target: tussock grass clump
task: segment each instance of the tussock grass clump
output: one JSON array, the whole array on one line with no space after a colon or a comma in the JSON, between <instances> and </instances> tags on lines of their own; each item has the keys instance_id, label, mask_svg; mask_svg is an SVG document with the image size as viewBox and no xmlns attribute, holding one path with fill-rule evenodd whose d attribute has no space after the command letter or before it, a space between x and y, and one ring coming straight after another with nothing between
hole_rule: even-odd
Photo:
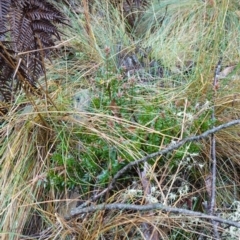
<instances>
[{"instance_id":1,"label":"tussock grass clump","mask_svg":"<svg viewBox=\"0 0 240 240\"><path fill-rule=\"evenodd\" d=\"M212 127L238 118L239 72L238 59L239 19L237 2L217 1L213 4L209 1L169 1L153 1L145 7L139 19L130 27L126 24L124 12L114 7L110 1L93 1L90 8L78 1L74 1L78 10L62 8L70 18L73 28L63 30L66 35L65 44L59 51L59 57L47 65L48 95L46 99L21 95L17 102L23 109L18 111L13 107L12 111L2 118L1 139L1 160L0 182L2 189L0 194L1 216L1 239L150 239L150 234L157 239L193 239L212 235L212 222L200 218L161 211L107 210L73 216L70 212L79 205L84 204L90 199L94 204L103 203L124 203L140 205L156 203L205 213L204 203L209 200L209 186L206 181L210 173L211 157L210 151L211 143L209 139L183 145L178 149L159 156L126 171L115 183L114 187L101 197L93 200L95 196L108 187L115 174L129 163L163 149L189 136L201 134ZM236 220L239 180L238 173L239 167L238 154L239 142L238 125L221 131L216 134L217 174L216 206L223 217ZM218 231L222 236L235 238L238 233L236 228L232 231L219 224ZM219 57L223 58L219 75L218 88L213 89L212 84ZM215 109L215 120L210 116ZM230 205L234 214L228 212ZM227 72L229 66L232 71Z\"/></svg>"}]
</instances>

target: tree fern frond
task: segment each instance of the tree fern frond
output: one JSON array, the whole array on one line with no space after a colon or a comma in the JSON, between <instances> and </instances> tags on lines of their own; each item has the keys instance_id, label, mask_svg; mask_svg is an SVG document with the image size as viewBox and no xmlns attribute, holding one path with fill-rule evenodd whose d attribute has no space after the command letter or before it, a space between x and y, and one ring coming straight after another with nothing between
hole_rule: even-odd
<instances>
[{"instance_id":1,"label":"tree fern frond","mask_svg":"<svg viewBox=\"0 0 240 240\"><path fill-rule=\"evenodd\" d=\"M4 39L4 33L6 32L7 28L6 29L7 16L11 1L12 0L1 0L0 3L0 41L3 41Z\"/></svg>"},{"instance_id":2,"label":"tree fern frond","mask_svg":"<svg viewBox=\"0 0 240 240\"><path fill-rule=\"evenodd\" d=\"M54 24L67 24L64 15L52 4L45 0L0 0L0 88L0 99L6 102L10 102L14 94L18 87L22 87L27 91L36 92L36 84L37 80L44 72L44 58L49 57L51 49L45 49L54 46L55 39L60 39L60 31ZM3 42L7 31L10 31L10 43ZM21 59L17 57L19 52L22 52Z\"/></svg>"},{"instance_id":3,"label":"tree fern frond","mask_svg":"<svg viewBox=\"0 0 240 240\"><path fill-rule=\"evenodd\" d=\"M50 20L55 22L60 23L59 20L59 18L63 17L58 13L60 12L54 12L41 9L40 9L36 7L34 8L29 11L28 11L27 15L28 15L30 19L35 20L42 20L40 19Z\"/></svg>"},{"instance_id":4,"label":"tree fern frond","mask_svg":"<svg viewBox=\"0 0 240 240\"><path fill-rule=\"evenodd\" d=\"M38 31L45 32L47 34L53 35L57 37L57 39L61 40L60 39L60 36L56 26L55 26L50 22L46 20L36 20L32 22L32 26L33 32Z\"/></svg>"}]
</instances>

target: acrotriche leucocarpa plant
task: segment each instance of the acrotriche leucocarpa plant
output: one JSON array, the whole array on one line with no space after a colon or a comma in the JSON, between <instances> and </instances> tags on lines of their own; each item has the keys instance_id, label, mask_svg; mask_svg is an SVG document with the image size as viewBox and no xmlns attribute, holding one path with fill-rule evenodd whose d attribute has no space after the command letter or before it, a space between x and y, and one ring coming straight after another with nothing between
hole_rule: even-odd
<instances>
[{"instance_id":1,"label":"acrotriche leucocarpa plant","mask_svg":"<svg viewBox=\"0 0 240 240\"><path fill-rule=\"evenodd\" d=\"M66 24L66 19L63 13L52 4L45 0L0 0L0 113L6 113L8 104L13 101L16 91L22 87L24 90L37 93L37 80L44 72L44 59L49 58L53 46L56 39L60 40L60 32L56 26L56 24Z\"/></svg>"}]
</instances>

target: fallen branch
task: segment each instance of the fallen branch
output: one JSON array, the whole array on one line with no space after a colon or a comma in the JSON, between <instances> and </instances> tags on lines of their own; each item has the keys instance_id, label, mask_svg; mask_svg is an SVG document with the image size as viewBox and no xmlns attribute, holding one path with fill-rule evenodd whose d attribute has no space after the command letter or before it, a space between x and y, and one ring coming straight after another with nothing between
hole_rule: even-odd
<instances>
[{"instance_id":1,"label":"fallen branch","mask_svg":"<svg viewBox=\"0 0 240 240\"><path fill-rule=\"evenodd\" d=\"M234 120L224 124L218 126L206 131L203 133L199 135L186 138L174 144L170 144L169 146L162 150L148 155L135 161L131 162L117 172L108 186L108 187L98 194L94 196L87 201L78 207L84 207L90 204L90 202L94 201L105 195L108 191L112 190L117 179L121 176L128 170L133 167L138 165L139 164L147 161L150 159L155 158L164 154L166 154L175 150L179 148L185 144L189 142L198 141L202 139L207 138L208 136L226 128L228 128L235 125L240 124L240 119L236 120Z\"/></svg>"},{"instance_id":2,"label":"fallen branch","mask_svg":"<svg viewBox=\"0 0 240 240\"><path fill-rule=\"evenodd\" d=\"M216 139L214 134L211 134L211 159L212 163L211 172L212 178L211 189L210 204L208 204L209 206L209 214L214 216L215 212L216 192L216 174L217 168L216 149ZM222 60L222 56L219 60L215 70L213 85L213 91L214 89L213 98L212 114L211 118L214 123L215 121L215 101L218 88L219 88L218 77L221 67ZM212 220L214 235L215 239L220 239L220 237L217 228L217 222ZM214 124L213 127L215 127Z\"/></svg>"},{"instance_id":3,"label":"fallen branch","mask_svg":"<svg viewBox=\"0 0 240 240\"><path fill-rule=\"evenodd\" d=\"M72 211L72 216L75 216L80 214L87 213L104 210L123 210L144 211L148 211L159 210L164 211L168 213L172 213L181 214L207 219L232 226L239 228L240 228L240 223L229 220L224 219L219 217L206 214L185 209L170 207L157 203L157 204L140 205L128 204L115 203L113 204L101 204L84 208L77 208Z\"/></svg>"},{"instance_id":4,"label":"fallen branch","mask_svg":"<svg viewBox=\"0 0 240 240\"><path fill-rule=\"evenodd\" d=\"M101 210L109 210L113 209L128 210L144 211L155 210L160 210L165 211L170 213L174 213L183 214L206 219L211 219L209 220L214 221L222 223L240 228L240 223L239 223L214 216L208 215L200 212L196 212L189 210L177 208L168 207L161 204L152 204L141 206L142 205L120 204L102 204L94 206L84 207L90 204L94 201L105 195L108 191L112 189L117 179L125 172L132 167L139 164L147 161L152 158L165 154L177 149L185 144L185 143L193 141L198 141L202 139L206 138L210 135L224 129L235 125L240 124L240 119L234 120L224 124L220 125L209 130L197 136L193 136L186 138L175 144L171 144L166 148L162 150L148 155L140 159L130 163L116 173L111 182L108 188L105 189L100 193L91 198L87 201L76 208L71 210L70 217L64 219L69 220L78 215L82 213L87 213L96 211ZM47 232L49 233L53 227L53 226L40 233L39 236Z\"/></svg>"}]
</instances>

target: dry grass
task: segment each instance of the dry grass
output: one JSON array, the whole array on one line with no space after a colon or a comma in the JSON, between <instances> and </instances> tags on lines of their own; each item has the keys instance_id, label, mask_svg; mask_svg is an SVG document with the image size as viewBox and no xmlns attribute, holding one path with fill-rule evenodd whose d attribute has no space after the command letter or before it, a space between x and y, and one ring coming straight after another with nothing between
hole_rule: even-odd
<instances>
[{"instance_id":1,"label":"dry grass","mask_svg":"<svg viewBox=\"0 0 240 240\"><path fill-rule=\"evenodd\" d=\"M119 13L108 4L96 2L93 9L95 14L75 12L68 13L74 29L66 29L66 35L73 40L60 50L59 58L47 66L49 97L55 106L48 100L33 98L31 102L26 96L20 95L18 102L4 119L1 130L0 149L0 184L1 188L0 199L0 239L146 239L146 231L155 229L161 239L192 239L197 236L208 236L211 232L212 227L210 223L196 218L162 212L100 211L83 215L67 220L63 217L69 216L69 212L79 201L84 202L106 186L99 180L103 175L114 170L114 164L128 163L154 151L162 149L172 141L177 141L187 136L200 134L213 126L210 116L212 105L216 110L216 124L224 123L239 117L239 83L238 64L234 73L234 80L230 75L221 80L215 96L212 87L215 68L220 56L223 56L223 69L227 66L239 63L239 31L237 25L239 21L237 6L238 2L223 0L214 4L195 1L161 1L161 4L151 4L133 33L129 34ZM208 140L195 145L189 144L171 153L152 160L147 167L147 178L151 186L151 200L147 197L136 169L126 174L117 184L116 188L98 202L144 204L148 201L155 201L171 206L203 211L202 202L207 199L205 180L210 171L210 144ZM226 207L239 200L239 128L238 126L216 133L218 166L217 195L217 207L222 215L230 219ZM161 60L163 66L169 70L170 74L159 80L164 82L164 87L160 84L146 84L127 77L119 83L119 95L115 85L109 89L121 73L116 60L118 43L120 42L125 55L135 52L138 44L143 48L152 48L150 53L152 59ZM73 108L72 96L82 89L89 89L92 95L90 105L80 111ZM74 157L76 162L82 164L78 171L89 172L88 179L82 179L77 171L70 175L68 161ZM59 189L54 177L75 181L75 192L66 185ZM189 75L183 74L189 61L193 61L195 66ZM18 104L28 105L24 112L16 111ZM52 161L56 153L61 156L62 164ZM103 146L108 146L109 156L100 154ZM88 158L89 166L83 165L83 157ZM219 232L227 233L223 226L219 226ZM112 154L116 154L116 161L110 161ZM90 168L94 165L99 170L95 173ZM85 21L85 14L89 14L89 20ZM163 22L158 26L159 20L164 16ZM232 236L237 237L239 233L235 232ZM133 121L134 114L138 122ZM162 121L161 125L157 125L158 121ZM110 53L106 55L109 47Z\"/></svg>"}]
</instances>

